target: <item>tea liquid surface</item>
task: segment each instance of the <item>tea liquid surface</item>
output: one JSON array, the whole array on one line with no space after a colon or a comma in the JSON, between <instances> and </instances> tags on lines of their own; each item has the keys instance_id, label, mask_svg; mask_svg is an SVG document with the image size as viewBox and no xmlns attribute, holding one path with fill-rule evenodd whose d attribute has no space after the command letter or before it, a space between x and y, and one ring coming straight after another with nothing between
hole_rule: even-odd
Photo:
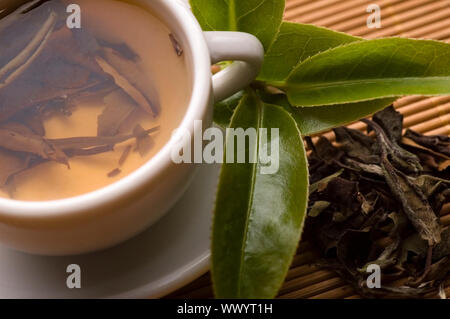
<instances>
[{"instance_id":1,"label":"tea liquid surface","mask_svg":"<svg viewBox=\"0 0 450 319\"><path fill-rule=\"evenodd\" d=\"M72 0L68 1L49 1L25 13L16 11L0 20L0 45L7 48L0 55L0 197L29 201L54 200L76 196L96 190L115 182L133 172L152 158L170 138L173 130L180 124L190 97L189 73L184 55L176 52L170 30L153 14L129 3L111 0ZM68 28L67 20L71 14L66 12L67 6L75 3L80 7L81 28Z\"/></svg>"}]
</instances>

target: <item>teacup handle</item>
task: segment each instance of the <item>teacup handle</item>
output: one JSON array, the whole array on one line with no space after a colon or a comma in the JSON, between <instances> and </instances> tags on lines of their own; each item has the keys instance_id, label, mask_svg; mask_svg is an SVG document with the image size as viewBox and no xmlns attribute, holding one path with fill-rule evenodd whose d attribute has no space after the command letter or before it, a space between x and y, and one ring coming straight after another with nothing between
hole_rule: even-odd
<instances>
[{"instance_id":1,"label":"teacup handle","mask_svg":"<svg viewBox=\"0 0 450 319\"><path fill-rule=\"evenodd\" d=\"M213 83L214 97L215 102L220 101L236 93L250 84L255 79L259 72L263 62L264 56L264 48L258 39L251 34L239 32L231 32L213 31L204 33L210 53L212 64L228 60L237 61L228 67L214 75L212 79Z\"/></svg>"}]
</instances>

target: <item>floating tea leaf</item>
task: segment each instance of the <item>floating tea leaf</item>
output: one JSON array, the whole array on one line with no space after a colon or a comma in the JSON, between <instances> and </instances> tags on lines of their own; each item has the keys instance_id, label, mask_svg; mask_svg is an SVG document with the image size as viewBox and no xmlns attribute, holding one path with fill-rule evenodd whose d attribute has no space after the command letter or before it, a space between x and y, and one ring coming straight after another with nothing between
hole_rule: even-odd
<instances>
[{"instance_id":1,"label":"floating tea leaf","mask_svg":"<svg viewBox=\"0 0 450 319\"><path fill-rule=\"evenodd\" d=\"M102 113L98 118L98 136L113 136L118 134L120 127L123 123L130 115L136 108L137 106L133 99L121 89L118 89L105 96L104 101L106 107Z\"/></svg>"},{"instance_id":2,"label":"floating tea leaf","mask_svg":"<svg viewBox=\"0 0 450 319\"><path fill-rule=\"evenodd\" d=\"M112 178L117 176L121 174L121 170L118 168L115 169L109 173L108 172L108 177Z\"/></svg>"},{"instance_id":3,"label":"floating tea leaf","mask_svg":"<svg viewBox=\"0 0 450 319\"><path fill-rule=\"evenodd\" d=\"M57 147L40 136L35 134L25 126L15 123L11 123L0 127L0 147L13 151L31 153L39 156L44 159L48 159L68 165L68 160L65 154Z\"/></svg>"},{"instance_id":4,"label":"floating tea leaf","mask_svg":"<svg viewBox=\"0 0 450 319\"><path fill-rule=\"evenodd\" d=\"M139 61L139 57L127 44L123 43L113 43L100 39L98 42L101 46L110 48L112 49L119 54L124 58L132 61L137 62Z\"/></svg>"},{"instance_id":5,"label":"floating tea leaf","mask_svg":"<svg viewBox=\"0 0 450 319\"><path fill-rule=\"evenodd\" d=\"M23 70L20 76L15 77L13 83L0 90L3 98L0 102L0 122L7 120L26 109L40 105L51 104L53 100L61 101L74 99L79 95L95 88L112 85L112 78L101 70L94 58L88 54L93 52L79 52L78 46L71 31L66 28L62 28L52 33L45 48L43 48L32 64L27 64L27 68Z\"/></svg>"},{"instance_id":6,"label":"floating tea leaf","mask_svg":"<svg viewBox=\"0 0 450 319\"><path fill-rule=\"evenodd\" d=\"M1 4L0 5L0 20L5 19L5 17L13 17L14 12L17 12L14 16L18 16L16 15L23 12L24 10L30 6L30 4L26 5L28 2L32 2L33 1L29 0L3 0ZM40 0L35 1L34 0L33 2L40 2Z\"/></svg>"},{"instance_id":7,"label":"floating tea leaf","mask_svg":"<svg viewBox=\"0 0 450 319\"><path fill-rule=\"evenodd\" d=\"M139 125L137 126L136 126L133 132L133 133L136 137L136 149L142 157L146 156L148 152L152 149L154 145L154 141L150 135L146 134L145 130Z\"/></svg>"},{"instance_id":8,"label":"floating tea leaf","mask_svg":"<svg viewBox=\"0 0 450 319\"><path fill-rule=\"evenodd\" d=\"M103 48L102 53L104 57L97 57L96 60L106 74L107 73L113 77L117 85L123 89L129 96L133 98L138 105L146 112L155 116L159 114L159 107L146 92L149 91L144 89L143 85L145 85L146 79L135 62L124 59L118 52L110 48Z\"/></svg>"},{"instance_id":9,"label":"floating tea leaf","mask_svg":"<svg viewBox=\"0 0 450 319\"><path fill-rule=\"evenodd\" d=\"M27 158L23 157L24 156L15 155L11 152L0 149L0 187L4 187L10 177L24 170L28 167L28 162Z\"/></svg>"},{"instance_id":10,"label":"floating tea leaf","mask_svg":"<svg viewBox=\"0 0 450 319\"><path fill-rule=\"evenodd\" d=\"M109 152L114 150L114 145L103 145L105 146L94 147L86 149L74 149L64 150L65 154L69 157L82 156L90 156L103 153Z\"/></svg>"},{"instance_id":11,"label":"floating tea leaf","mask_svg":"<svg viewBox=\"0 0 450 319\"><path fill-rule=\"evenodd\" d=\"M25 115L21 117L23 123L32 130L32 132L40 136L44 137L46 134L44 125L42 117L42 115L37 112L30 112Z\"/></svg>"},{"instance_id":12,"label":"floating tea leaf","mask_svg":"<svg viewBox=\"0 0 450 319\"><path fill-rule=\"evenodd\" d=\"M183 52L183 50L181 46L178 41L172 33L168 35L170 36L169 37L171 42L177 55L178 56L182 56Z\"/></svg>"},{"instance_id":13,"label":"floating tea leaf","mask_svg":"<svg viewBox=\"0 0 450 319\"><path fill-rule=\"evenodd\" d=\"M130 145L128 145L124 150L119 160L119 166L123 166L123 165L127 159L132 149L132 146Z\"/></svg>"},{"instance_id":14,"label":"floating tea leaf","mask_svg":"<svg viewBox=\"0 0 450 319\"><path fill-rule=\"evenodd\" d=\"M46 17L40 28L34 34L30 40L27 36L31 33L30 30L26 30L24 39L27 44L22 48L15 38L11 43L11 38L13 34L17 34L19 28L25 25L24 22L29 22L28 28L34 27L36 21L26 21L41 16L35 15L28 16L14 23L4 30L0 36L2 48L2 53L0 56L0 90L11 83L29 67L39 55L45 46L55 26L57 19L57 12L50 10L46 13ZM11 46L12 43L17 43L21 51L17 53L15 47Z\"/></svg>"},{"instance_id":15,"label":"floating tea leaf","mask_svg":"<svg viewBox=\"0 0 450 319\"><path fill-rule=\"evenodd\" d=\"M84 149L103 146L108 145L115 145L137 137L134 133L129 135L105 136L79 137L56 139L48 139L47 141L53 145L65 151L75 149ZM141 132L139 136L140 136L157 132L159 130L159 126Z\"/></svg>"}]
</instances>

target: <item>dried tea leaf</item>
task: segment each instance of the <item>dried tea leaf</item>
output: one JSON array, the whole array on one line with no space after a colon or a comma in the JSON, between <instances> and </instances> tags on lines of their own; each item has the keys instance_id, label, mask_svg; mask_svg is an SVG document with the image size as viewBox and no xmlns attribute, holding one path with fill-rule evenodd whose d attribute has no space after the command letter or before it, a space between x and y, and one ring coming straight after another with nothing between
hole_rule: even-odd
<instances>
[{"instance_id":1,"label":"dried tea leaf","mask_svg":"<svg viewBox=\"0 0 450 319\"><path fill-rule=\"evenodd\" d=\"M430 149L436 152L441 153L450 158L450 137L441 135L431 136L425 136L409 129L405 132L405 136L420 145Z\"/></svg>"},{"instance_id":2,"label":"dried tea leaf","mask_svg":"<svg viewBox=\"0 0 450 319\"><path fill-rule=\"evenodd\" d=\"M354 214L359 211L360 206L356 199L358 190L358 182L350 181L340 177L336 177L329 182L326 189L325 196L328 201L332 202L336 206L338 211L334 214L333 219L337 222L342 222Z\"/></svg>"},{"instance_id":3,"label":"dried tea leaf","mask_svg":"<svg viewBox=\"0 0 450 319\"><path fill-rule=\"evenodd\" d=\"M387 135L391 141L395 141L398 145L400 142L402 137L403 123L403 115L395 110L395 109L392 105L381 111L376 113L373 117L373 121L379 125L384 131Z\"/></svg>"},{"instance_id":4,"label":"dried tea leaf","mask_svg":"<svg viewBox=\"0 0 450 319\"><path fill-rule=\"evenodd\" d=\"M439 260L442 258L450 255L450 227L447 227L442 231L441 236L441 242L434 247L433 249L432 260L434 261Z\"/></svg>"},{"instance_id":5,"label":"dried tea leaf","mask_svg":"<svg viewBox=\"0 0 450 319\"><path fill-rule=\"evenodd\" d=\"M450 203L450 189L446 187L442 192L438 192L436 195L435 194L431 200L432 206L435 212L441 213L445 213L444 212L443 210L446 204Z\"/></svg>"},{"instance_id":6,"label":"dried tea leaf","mask_svg":"<svg viewBox=\"0 0 450 319\"><path fill-rule=\"evenodd\" d=\"M445 287L444 283L441 283L439 286L439 292L438 294L440 299L446 300L447 298L446 292L445 291Z\"/></svg>"},{"instance_id":7,"label":"dried tea leaf","mask_svg":"<svg viewBox=\"0 0 450 319\"><path fill-rule=\"evenodd\" d=\"M403 171L414 173L416 174L423 170L418 157L404 149L399 146L396 141L390 140L386 132L376 123L366 119L360 120L367 124L375 132L379 146L389 159L395 167Z\"/></svg>"},{"instance_id":8,"label":"dried tea leaf","mask_svg":"<svg viewBox=\"0 0 450 319\"><path fill-rule=\"evenodd\" d=\"M383 173L381 166L374 164L366 164L353 160L349 158L344 158L344 164L348 165L351 168L358 170L358 171L379 176L384 176Z\"/></svg>"},{"instance_id":9,"label":"dried tea leaf","mask_svg":"<svg viewBox=\"0 0 450 319\"><path fill-rule=\"evenodd\" d=\"M314 203L314 204L311 208L308 214L308 216L312 217L316 217L320 215L324 210L328 208L331 204L330 202L322 201L318 201Z\"/></svg>"},{"instance_id":10,"label":"dried tea leaf","mask_svg":"<svg viewBox=\"0 0 450 319\"><path fill-rule=\"evenodd\" d=\"M320 192L324 190L328 187L328 183L334 179L340 176L343 172L343 170L341 170L337 172L315 183L311 184L309 189L310 195L318 191Z\"/></svg>"},{"instance_id":11,"label":"dried tea leaf","mask_svg":"<svg viewBox=\"0 0 450 319\"><path fill-rule=\"evenodd\" d=\"M406 286L396 287L386 286L382 285L380 288L374 289L366 287L363 282L359 285L353 286L359 294L365 297L370 298L381 298L404 299L410 299L414 298L416 299L421 298L428 293L432 292L435 289L431 287L425 287L417 288Z\"/></svg>"},{"instance_id":12,"label":"dried tea leaf","mask_svg":"<svg viewBox=\"0 0 450 319\"><path fill-rule=\"evenodd\" d=\"M374 139L366 135L359 131L343 127L333 129L335 134L337 142L341 144L340 148L344 150L347 155L360 161L366 164L378 164L380 161L379 156L375 154L372 148L374 144Z\"/></svg>"},{"instance_id":13,"label":"dried tea leaf","mask_svg":"<svg viewBox=\"0 0 450 319\"><path fill-rule=\"evenodd\" d=\"M374 211L375 207L378 203L379 195L376 191L371 192L365 196L360 192L357 193L357 198L358 200L361 204L361 210L363 214L368 215Z\"/></svg>"},{"instance_id":14,"label":"dried tea leaf","mask_svg":"<svg viewBox=\"0 0 450 319\"><path fill-rule=\"evenodd\" d=\"M370 265L375 264L379 266L383 270L391 266L396 264L398 259L398 249L400 245L400 239L398 238L391 243L391 244L386 247L377 259L373 261L369 261L365 266L358 270L363 273L367 273L367 267Z\"/></svg>"},{"instance_id":15,"label":"dried tea leaf","mask_svg":"<svg viewBox=\"0 0 450 319\"><path fill-rule=\"evenodd\" d=\"M123 123L138 106L130 96L123 91L124 90L119 89L112 92L105 96L104 101L106 107L98 118L98 136L113 136L118 134L120 127Z\"/></svg>"},{"instance_id":16,"label":"dried tea leaf","mask_svg":"<svg viewBox=\"0 0 450 319\"><path fill-rule=\"evenodd\" d=\"M402 140L402 144L413 148L417 150L421 150L426 152L437 157L445 159L450 160L450 157L442 153L437 152L431 149L424 146L420 145L413 140L407 137L403 137Z\"/></svg>"},{"instance_id":17,"label":"dried tea leaf","mask_svg":"<svg viewBox=\"0 0 450 319\"><path fill-rule=\"evenodd\" d=\"M450 166L450 160L445 160L445 161L439 164L438 169L439 171L443 171L447 170Z\"/></svg>"},{"instance_id":18,"label":"dried tea leaf","mask_svg":"<svg viewBox=\"0 0 450 319\"><path fill-rule=\"evenodd\" d=\"M408 254L412 252L414 254L423 258L426 256L428 248L429 247L427 241L423 240L419 234L414 234L403 240L401 250L401 255L400 260L401 264L405 263L407 261L408 255Z\"/></svg>"},{"instance_id":19,"label":"dried tea leaf","mask_svg":"<svg viewBox=\"0 0 450 319\"><path fill-rule=\"evenodd\" d=\"M410 178L411 181L422 190L423 194L428 198L434 194L440 186L444 184L446 185L450 185L450 180L447 180L439 178L434 176L428 175L420 175L419 177L415 178Z\"/></svg>"},{"instance_id":20,"label":"dried tea leaf","mask_svg":"<svg viewBox=\"0 0 450 319\"><path fill-rule=\"evenodd\" d=\"M340 276L353 285L358 293L365 297L374 298L420 298L426 293L437 292L440 281L444 279L449 270L449 230L441 228L438 221L439 213L450 198L449 179L447 172L439 171L439 165L446 160L446 155L436 151L427 146L422 146L410 139L406 145L401 137L401 116L392 108L374 116L375 121L365 121L375 133L376 139L348 129L337 129L337 138L340 145L337 149L323 136L315 146L310 138L306 140L312 152L309 157L311 181L316 181L309 203L310 211L315 217L307 220L306 232L313 244L321 248L322 255L327 261L326 266L336 271ZM366 266L374 263L379 264L383 270L383 281L381 289L369 289L366 285ZM378 162L368 164L357 157L370 156L378 157ZM340 168L342 171L339 176L323 183L323 179ZM411 278L404 286L399 287L396 279ZM413 150L417 157L401 147L400 143L409 149ZM320 183L324 185L319 193L318 189ZM322 209L323 202L326 208Z\"/></svg>"},{"instance_id":21,"label":"dried tea leaf","mask_svg":"<svg viewBox=\"0 0 450 319\"><path fill-rule=\"evenodd\" d=\"M410 224L409 220L406 215L402 212L393 212L388 215L388 217L393 221L394 225L394 226L390 232L390 237L399 236L403 238L407 235L404 234L408 233L408 229Z\"/></svg>"},{"instance_id":22,"label":"dried tea leaf","mask_svg":"<svg viewBox=\"0 0 450 319\"><path fill-rule=\"evenodd\" d=\"M396 170L389 162L386 158L383 158L382 165L386 180L393 194L398 200L401 203L403 210L419 233L423 239L427 241L430 246L434 245L440 242L441 238L440 237L441 228L438 222L438 218L432 209L426 197L420 189L415 185L401 172Z\"/></svg>"},{"instance_id":23,"label":"dried tea leaf","mask_svg":"<svg viewBox=\"0 0 450 319\"><path fill-rule=\"evenodd\" d=\"M338 159L337 154L340 151L332 145L329 140L322 136L315 145L312 145L311 149L313 150L313 154L318 158L323 160Z\"/></svg>"},{"instance_id":24,"label":"dried tea leaf","mask_svg":"<svg viewBox=\"0 0 450 319\"><path fill-rule=\"evenodd\" d=\"M424 279L424 281L440 281L445 279L447 275L450 271L450 256L446 256L440 260L430 266L430 269L427 275Z\"/></svg>"},{"instance_id":25,"label":"dried tea leaf","mask_svg":"<svg viewBox=\"0 0 450 319\"><path fill-rule=\"evenodd\" d=\"M338 241L337 246L337 257L344 266L348 272L352 274L356 274L358 269L366 262L371 245L371 240L369 232L365 231L351 230L346 230L343 234Z\"/></svg>"}]
</instances>

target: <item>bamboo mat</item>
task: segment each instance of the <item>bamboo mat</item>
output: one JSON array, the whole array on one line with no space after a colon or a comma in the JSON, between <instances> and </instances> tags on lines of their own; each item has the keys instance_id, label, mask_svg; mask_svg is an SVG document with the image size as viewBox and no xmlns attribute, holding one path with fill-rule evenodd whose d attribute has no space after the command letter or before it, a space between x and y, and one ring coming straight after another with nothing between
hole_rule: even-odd
<instances>
[{"instance_id":1,"label":"bamboo mat","mask_svg":"<svg viewBox=\"0 0 450 319\"><path fill-rule=\"evenodd\" d=\"M380 37L396 36L433 39L450 42L450 0L287 0L285 19L292 21L319 25L369 39ZM299 248L285 282L279 294L279 298L342 298L353 299L358 298L353 289L331 271L321 269L314 264L318 257L311 248L310 244L305 239L300 243ZM405 125L421 133L450 135L450 96L427 98L416 96L399 99L394 105L405 117ZM186 299L213 298L209 273L199 279L168 297ZM365 21L369 15L366 11L369 4L377 4L381 7L382 29L369 29ZM443 225L450 226L450 207L447 206L441 220ZM350 127L363 130L366 126L361 123L353 123ZM446 283L446 294L450 297L450 277ZM324 133L331 139L335 138L333 133ZM429 295L430 299L437 296Z\"/></svg>"}]
</instances>

